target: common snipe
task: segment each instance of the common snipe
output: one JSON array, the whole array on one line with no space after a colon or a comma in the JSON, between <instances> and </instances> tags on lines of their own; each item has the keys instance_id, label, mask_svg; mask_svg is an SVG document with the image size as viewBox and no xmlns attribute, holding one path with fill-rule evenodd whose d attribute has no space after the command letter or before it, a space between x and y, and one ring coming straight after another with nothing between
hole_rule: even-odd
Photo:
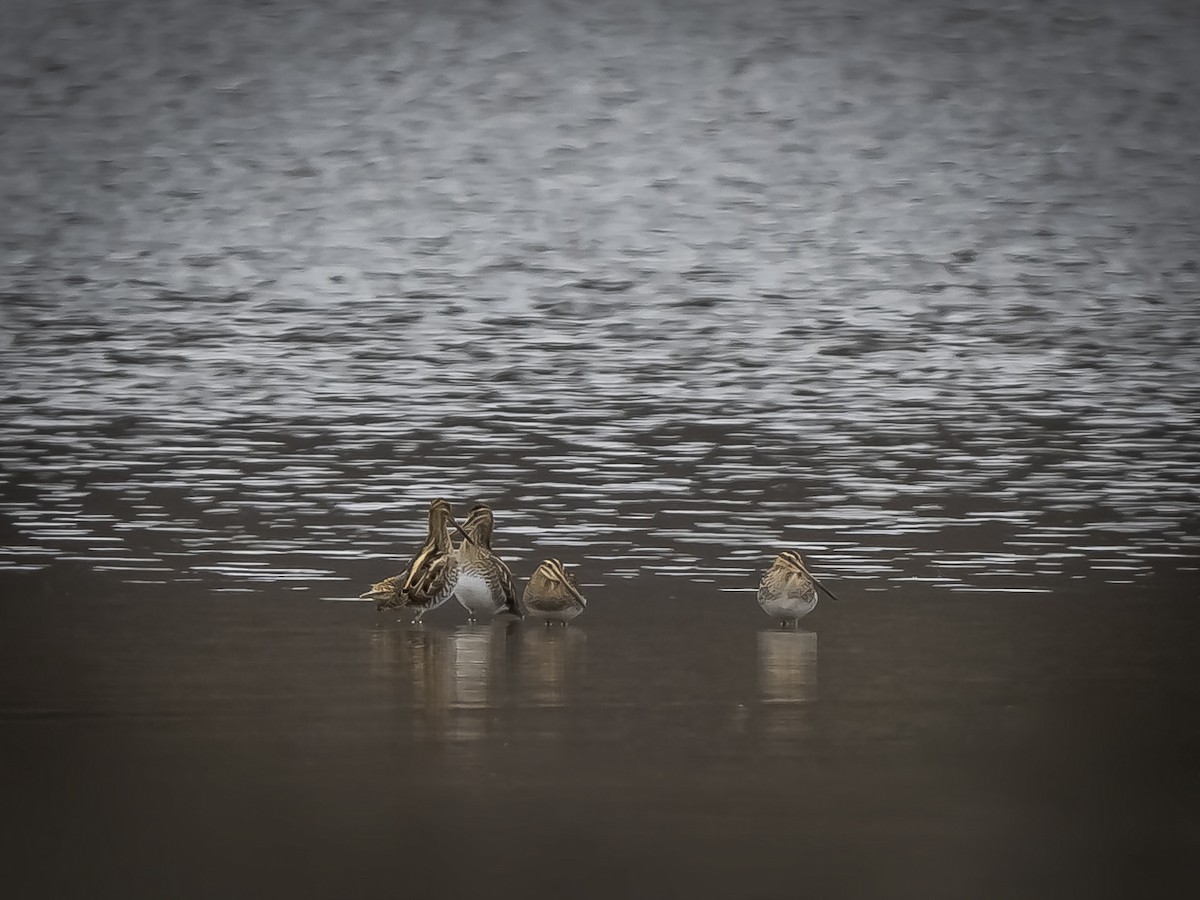
<instances>
[{"instance_id":1,"label":"common snipe","mask_svg":"<svg viewBox=\"0 0 1200 900\"><path fill-rule=\"evenodd\" d=\"M809 572L799 553L793 550L785 550L776 557L772 566L764 575L760 583L757 596L760 606L772 617L778 619L785 625L794 624L814 610L818 601L818 587L832 599L839 599Z\"/></svg>"},{"instance_id":2,"label":"common snipe","mask_svg":"<svg viewBox=\"0 0 1200 900\"><path fill-rule=\"evenodd\" d=\"M566 571L562 563L554 558L542 562L527 583L522 599L523 611L532 617L548 621L568 622L582 613L586 607L586 600L580 591L573 576Z\"/></svg>"},{"instance_id":3,"label":"common snipe","mask_svg":"<svg viewBox=\"0 0 1200 900\"><path fill-rule=\"evenodd\" d=\"M470 622L479 613L495 614L505 610L520 615L512 573L508 566L493 553L491 548L494 525L493 510L486 503L477 503L471 510L463 525L464 530L471 540L463 540L457 551L459 568L455 594L460 604L467 610Z\"/></svg>"},{"instance_id":4,"label":"common snipe","mask_svg":"<svg viewBox=\"0 0 1200 900\"><path fill-rule=\"evenodd\" d=\"M471 540L454 519L449 503L442 498L431 502L428 517L428 534L420 549L402 572L373 585L370 590L359 596L363 599L374 599L378 610L397 608L409 608L415 611L414 622L419 622L424 614L446 602L454 592L459 576L458 556L451 541L448 529L453 528L463 534L466 541Z\"/></svg>"}]
</instances>

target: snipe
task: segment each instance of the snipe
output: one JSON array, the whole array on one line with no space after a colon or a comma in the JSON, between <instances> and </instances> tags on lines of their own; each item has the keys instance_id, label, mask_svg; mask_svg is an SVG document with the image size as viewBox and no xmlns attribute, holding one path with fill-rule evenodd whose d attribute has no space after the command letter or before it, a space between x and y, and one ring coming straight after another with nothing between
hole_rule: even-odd
<instances>
[{"instance_id":1,"label":"snipe","mask_svg":"<svg viewBox=\"0 0 1200 900\"><path fill-rule=\"evenodd\" d=\"M767 614L781 621L785 626L793 625L816 608L818 600L818 587L832 599L838 599L830 590L810 573L799 553L793 550L785 550L776 557L772 566L763 576L758 589L758 602Z\"/></svg>"},{"instance_id":2,"label":"snipe","mask_svg":"<svg viewBox=\"0 0 1200 900\"><path fill-rule=\"evenodd\" d=\"M470 539L454 519L449 503L442 498L431 502L428 517L428 534L422 546L403 571L373 585L370 590L359 596L363 599L374 599L378 610L407 608L415 611L414 622L419 622L425 613L441 605L453 595L459 576L459 562L449 534L449 529L453 528L463 534L466 541Z\"/></svg>"},{"instance_id":3,"label":"snipe","mask_svg":"<svg viewBox=\"0 0 1200 900\"><path fill-rule=\"evenodd\" d=\"M469 621L474 621L476 614L493 615L505 611L520 615L512 573L508 566L492 551L492 537L494 529L494 512L486 503L477 503L471 510L462 527L471 540L462 540L457 552L459 568L455 594L460 604L467 610Z\"/></svg>"},{"instance_id":4,"label":"snipe","mask_svg":"<svg viewBox=\"0 0 1200 900\"><path fill-rule=\"evenodd\" d=\"M523 610L529 616L551 622L555 621L565 623L575 618L583 612L587 603L574 578L557 559L549 559L542 562L527 583L522 599Z\"/></svg>"}]
</instances>

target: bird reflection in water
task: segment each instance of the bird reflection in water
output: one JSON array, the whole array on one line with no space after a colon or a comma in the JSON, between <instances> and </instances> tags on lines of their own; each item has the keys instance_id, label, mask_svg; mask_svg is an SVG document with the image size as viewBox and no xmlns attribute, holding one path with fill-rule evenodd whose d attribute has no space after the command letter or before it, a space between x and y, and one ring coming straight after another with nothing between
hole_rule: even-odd
<instances>
[{"instance_id":1,"label":"bird reflection in water","mask_svg":"<svg viewBox=\"0 0 1200 900\"><path fill-rule=\"evenodd\" d=\"M474 624L456 627L445 639L451 677L446 697L446 704L450 713L447 724L446 737L453 741L472 742L487 737L490 718L490 680L492 676L491 651L495 626Z\"/></svg>"},{"instance_id":2,"label":"bird reflection in water","mask_svg":"<svg viewBox=\"0 0 1200 900\"><path fill-rule=\"evenodd\" d=\"M761 630L758 635L758 660L763 742L767 748L782 752L794 752L807 734L811 708L818 696L818 637L814 631Z\"/></svg>"},{"instance_id":3,"label":"bird reflection in water","mask_svg":"<svg viewBox=\"0 0 1200 900\"><path fill-rule=\"evenodd\" d=\"M586 642L586 632L581 629L569 628L522 628L518 637L517 674L521 697L534 706L557 707L565 705L566 687L570 672L580 666Z\"/></svg>"},{"instance_id":4,"label":"bird reflection in water","mask_svg":"<svg viewBox=\"0 0 1200 900\"><path fill-rule=\"evenodd\" d=\"M486 736L495 693L493 657L498 653L503 654L511 629L506 622L499 621L491 624L463 625L449 631L418 624L399 630L386 630L374 633L371 639L372 669L404 693L404 706L421 714L413 716L413 728L426 736L454 741L476 741Z\"/></svg>"},{"instance_id":5,"label":"bird reflection in water","mask_svg":"<svg viewBox=\"0 0 1200 900\"><path fill-rule=\"evenodd\" d=\"M455 628L448 638L453 676L452 689L447 703L453 708L479 708L488 706L490 655L492 628L486 625L463 625Z\"/></svg>"},{"instance_id":6,"label":"bird reflection in water","mask_svg":"<svg viewBox=\"0 0 1200 900\"><path fill-rule=\"evenodd\" d=\"M817 699L817 633L807 630L790 631L774 630L761 630L758 636L759 681L762 701L766 703L801 703Z\"/></svg>"}]
</instances>

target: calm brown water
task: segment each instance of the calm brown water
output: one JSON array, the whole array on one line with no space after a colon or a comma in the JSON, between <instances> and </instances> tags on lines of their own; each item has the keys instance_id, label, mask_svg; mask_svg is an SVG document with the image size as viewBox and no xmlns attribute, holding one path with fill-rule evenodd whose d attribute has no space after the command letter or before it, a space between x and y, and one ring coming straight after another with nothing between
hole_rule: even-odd
<instances>
[{"instance_id":1,"label":"calm brown water","mask_svg":"<svg viewBox=\"0 0 1200 900\"><path fill-rule=\"evenodd\" d=\"M1194 608L1101 597L865 597L817 611L810 631L776 631L755 608L701 595L668 601L665 578L632 595L608 594L573 627L394 623L348 604L313 605L275 591L243 598L196 595L8 601L1 650L7 877L19 896L300 896L416 890L454 896L502 893L650 896L673 890L704 896L792 896L800 889L847 896L1167 896L1194 883L1198 740L1193 642L1178 633L1199 625Z\"/></svg>"},{"instance_id":2,"label":"calm brown water","mask_svg":"<svg viewBox=\"0 0 1200 900\"><path fill-rule=\"evenodd\" d=\"M418 888L440 894L744 896L1180 896L1199 848L1200 754L1194 657L1200 561L1200 172L1195 10L1188 4L612 3L590 9L540 4L214 3L12 3L0 42L0 770L4 778L4 863L19 896L314 896ZM522 578L549 554L574 566L593 604L572 628L471 626L449 605L417 629L350 600L415 546L430 497L495 504L498 548ZM798 546L838 594L796 633L777 632L753 602L759 572L782 546Z\"/></svg>"}]
</instances>

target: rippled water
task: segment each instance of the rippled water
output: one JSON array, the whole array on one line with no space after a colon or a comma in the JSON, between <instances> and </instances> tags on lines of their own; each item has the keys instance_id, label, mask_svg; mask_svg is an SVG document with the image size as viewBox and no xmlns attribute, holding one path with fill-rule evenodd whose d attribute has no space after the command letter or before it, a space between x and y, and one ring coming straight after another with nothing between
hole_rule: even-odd
<instances>
[{"instance_id":1,"label":"rippled water","mask_svg":"<svg viewBox=\"0 0 1200 900\"><path fill-rule=\"evenodd\" d=\"M1194 566L1199 448L1192 425L1200 389L1189 373L1194 350L1168 356L1130 320L1118 345L1083 351L1095 328L1049 335L1021 322L1049 317L991 305L944 326L913 308L801 300L755 304L754 321L722 326L726 306L704 307L675 322L669 308L620 339L608 334L600 309L499 324L477 307L427 315L390 336L386 317L407 303L149 300L86 316L67 303L12 299L2 314L12 327L4 457L7 564L37 568L66 557L150 583L199 578L225 588L280 580L335 596L345 581L378 574L418 541L430 497L489 498L498 509L500 547L530 571L539 554L556 553L583 565L585 581L615 587L622 580L652 573L734 589L752 587L753 573L778 546L806 547L824 574L874 590L906 578L955 591L980 587L1047 591L1064 576L1127 583L1165 561ZM800 306L809 322L789 326Z\"/></svg>"},{"instance_id":2,"label":"rippled water","mask_svg":"<svg viewBox=\"0 0 1200 900\"><path fill-rule=\"evenodd\" d=\"M0 149L17 167L4 181L3 251L3 565L34 570L72 561L128 581L257 590L268 583L329 597L351 595L415 544L429 498L490 499L499 511L498 543L523 575L550 552L577 564L597 597L645 576L748 592L765 560L782 545L804 548L818 572L859 592L899 587L1050 592L1065 580L1127 585L1160 570L1195 572L1200 358L1195 189L1197 124L1183 113L1198 88L1181 28L1195 21L1189 10L967 8L763 5L538 14L538 4L434 10L343 1L300 16L287 4L229 5L226 18L200 28L188 6L156 19L77 8L77 18L16 17L43 49L13 48L0 94L10 119Z\"/></svg>"},{"instance_id":3,"label":"rippled water","mask_svg":"<svg viewBox=\"0 0 1200 900\"><path fill-rule=\"evenodd\" d=\"M787 544L806 548L824 573L874 590L907 578L950 589L1048 590L1063 576L1126 583L1162 564L1195 566L1197 439L1195 349L1169 353L1135 316L1112 310L1049 336L1032 306L984 304L948 324L899 296L888 308L863 301L778 301L733 305L755 320L723 325L729 305L695 308L677 321L667 306L620 338L607 332L624 314L598 308L499 323L481 306L428 314L390 335L386 320L410 302L154 299L85 315L74 302L11 298L3 313L12 340L4 437L6 564L39 567L67 557L153 583L199 578L223 587L278 580L336 595L340 582L376 575L419 539L429 497L488 498L498 509L501 546L527 569L550 551L585 565L585 580L609 585L647 573L744 589L766 555ZM1099 346L1097 331L1107 321L1120 340Z\"/></svg>"},{"instance_id":4,"label":"rippled water","mask_svg":"<svg viewBox=\"0 0 1200 900\"><path fill-rule=\"evenodd\" d=\"M1200 530L1200 134L1196 4L853 2L485 2L33 0L7 4L0 33L0 759L7 827L0 841L6 888L21 896L342 896L352 892L545 896L1186 896L1197 848L1195 629ZM351 599L413 550L432 497L495 505L497 549L523 579L545 555L571 564L591 603L570 628L465 624L452 603L415 628ZM789 545L839 594L796 631L779 631L753 603L759 571Z\"/></svg>"}]
</instances>

